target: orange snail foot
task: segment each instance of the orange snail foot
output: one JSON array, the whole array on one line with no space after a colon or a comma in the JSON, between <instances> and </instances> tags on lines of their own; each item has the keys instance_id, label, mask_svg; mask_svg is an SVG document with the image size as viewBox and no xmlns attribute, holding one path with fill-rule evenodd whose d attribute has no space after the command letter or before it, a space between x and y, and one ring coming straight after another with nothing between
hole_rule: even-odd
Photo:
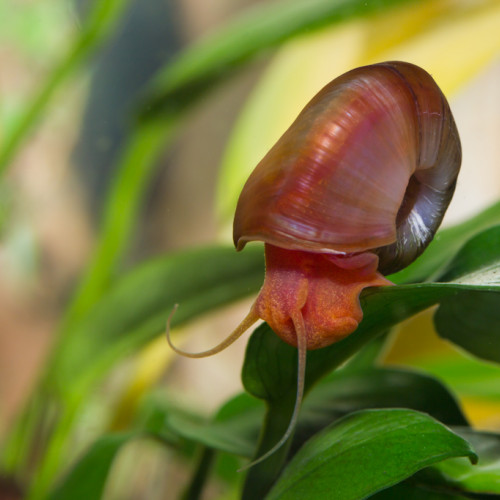
<instances>
[{"instance_id":1,"label":"orange snail foot","mask_svg":"<svg viewBox=\"0 0 500 500\"><path fill-rule=\"evenodd\" d=\"M342 339L354 331L362 319L363 314L359 301L359 295L364 288L374 286L385 286L393 284L377 271L378 257L370 252L354 255L326 254L284 249L266 243L265 247L266 261L266 277L262 288L253 308L256 314L270 325L274 332L283 340L293 346L297 347L297 334L292 318L303 317L306 335L306 346L308 350L325 347Z\"/></svg>"},{"instance_id":2,"label":"orange snail foot","mask_svg":"<svg viewBox=\"0 0 500 500\"><path fill-rule=\"evenodd\" d=\"M170 340L170 318L167 324L167 339L172 348L181 355L192 357L203 357L213 355L229 346L260 318L266 321L277 335L283 340L298 349L297 391L295 405L287 430L276 444L264 454L240 470L244 470L268 458L289 439L296 425L303 396L306 365L306 351L327 346L344 338L355 330L362 318L362 312L359 301L359 295L362 289L371 286L385 286L393 284L377 272L378 256L369 252L355 255L325 254L294 250L288 250L267 244L265 248L266 264L266 275L264 283L258 296L246 317L226 339L212 349L197 353L188 353L175 347Z\"/></svg>"}]
</instances>

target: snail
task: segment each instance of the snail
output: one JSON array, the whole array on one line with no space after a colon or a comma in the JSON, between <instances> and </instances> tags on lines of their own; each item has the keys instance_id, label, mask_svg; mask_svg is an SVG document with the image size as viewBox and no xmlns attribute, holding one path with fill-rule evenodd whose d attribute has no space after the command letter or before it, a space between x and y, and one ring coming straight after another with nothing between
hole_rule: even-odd
<instances>
[{"instance_id":1,"label":"snail","mask_svg":"<svg viewBox=\"0 0 500 500\"><path fill-rule=\"evenodd\" d=\"M195 354L187 353L172 346L178 353L192 357L207 356L223 350L259 319L263 319L282 340L298 348L298 378L296 404L287 432L275 446L251 465L265 459L287 440L294 429L303 394L307 350L325 347L352 333L363 318L358 296L365 287L391 285L384 276L399 271L417 258L431 241L442 220L454 191L461 161L461 148L457 129L445 97L431 76L418 66L403 62L385 62L351 70L327 84L306 106L293 123L252 172L239 197L234 220L234 243L239 252L249 241L262 241L265 245L266 274L263 286L248 315L227 339L213 349Z\"/></svg>"}]
</instances>

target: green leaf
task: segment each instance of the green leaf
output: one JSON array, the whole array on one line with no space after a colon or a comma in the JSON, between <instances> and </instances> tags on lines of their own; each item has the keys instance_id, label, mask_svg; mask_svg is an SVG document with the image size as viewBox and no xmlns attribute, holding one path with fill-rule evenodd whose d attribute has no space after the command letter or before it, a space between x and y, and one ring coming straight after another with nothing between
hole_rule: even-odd
<instances>
[{"instance_id":1,"label":"green leaf","mask_svg":"<svg viewBox=\"0 0 500 500\"><path fill-rule=\"evenodd\" d=\"M421 487L417 484L413 484L412 479L408 480L386 489L369 497L372 500L454 500L465 500L468 498L455 493L439 492L430 490L425 487Z\"/></svg>"},{"instance_id":2,"label":"green leaf","mask_svg":"<svg viewBox=\"0 0 500 500\"><path fill-rule=\"evenodd\" d=\"M383 352L385 347L390 330L388 330L359 350L348 362L344 368L344 371L357 371L370 368L376 365L380 357L383 356Z\"/></svg>"},{"instance_id":3,"label":"green leaf","mask_svg":"<svg viewBox=\"0 0 500 500\"><path fill-rule=\"evenodd\" d=\"M470 353L483 359L500 363L500 292L494 293L479 293L471 291L455 297L451 297L443 301L435 316L435 325L439 334L465 349ZM487 285L494 284L500 284L500 258L499 254L500 242L500 226L495 226L477 235L466 243L447 267L440 279L456 283L467 282Z\"/></svg>"},{"instance_id":4,"label":"green leaf","mask_svg":"<svg viewBox=\"0 0 500 500\"><path fill-rule=\"evenodd\" d=\"M498 390L500 386L500 368L497 364L485 363L476 358L457 352L447 356L433 357L423 357L415 360L415 364L420 368L444 381L454 392L466 397L471 397L475 400L480 399L491 404L500 402L500 394Z\"/></svg>"},{"instance_id":5,"label":"green leaf","mask_svg":"<svg viewBox=\"0 0 500 500\"><path fill-rule=\"evenodd\" d=\"M500 223L500 202L497 202L470 219L454 226L438 231L434 239L422 255L408 267L390 277L391 280L396 283L407 283L428 280L453 259L455 255L464 244L471 238L489 227Z\"/></svg>"},{"instance_id":6,"label":"green leaf","mask_svg":"<svg viewBox=\"0 0 500 500\"><path fill-rule=\"evenodd\" d=\"M444 271L438 276L437 280L447 282L454 281L460 283L461 276L466 276L466 281L471 282L473 275L477 283L489 283L493 282L500 283L500 273L498 269L500 242L500 225L496 225L483 231L471 238L463 245ZM497 274L497 280L491 279Z\"/></svg>"},{"instance_id":7,"label":"green leaf","mask_svg":"<svg viewBox=\"0 0 500 500\"><path fill-rule=\"evenodd\" d=\"M478 431L468 428L453 428L454 432L466 439L473 447L479 458L478 463L472 467L469 461L459 458L449 459L434 465L418 474L417 480L428 487L446 488L466 493L500 495L500 434Z\"/></svg>"},{"instance_id":8,"label":"green leaf","mask_svg":"<svg viewBox=\"0 0 500 500\"><path fill-rule=\"evenodd\" d=\"M148 405L146 422L143 426L148 432L161 437L171 443L178 442L179 438L199 444L217 451L221 451L240 456L250 457L253 453L264 411L262 403L246 394L240 394L226 403L219 411L215 418L211 420L180 408L174 407L166 401L153 401Z\"/></svg>"},{"instance_id":9,"label":"green leaf","mask_svg":"<svg viewBox=\"0 0 500 500\"><path fill-rule=\"evenodd\" d=\"M283 398L286 393L295 392L297 376L297 349L281 341L268 325L264 323L255 330L248 342L242 372L242 380L245 390L254 396L269 402Z\"/></svg>"},{"instance_id":10,"label":"green leaf","mask_svg":"<svg viewBox=\"0 0 500 500\"><path fill-rule=\"evenodd\" d=\"M354 372L343 369L333 373L314 387L310 392L304 402L291 448L291 455L308 439L323 428L342 417L352 412L366 409L405 408L424 412L448 425L468 425L453 395L436 379L427 375L413 371L390 368L372 368Z\"/></svg>"},{"instance_id":11,"label":"green leaf","mask_svg":"<svg viewBox=\"0 0 500 500\"><path fill-rule=\"evenodd\" d=\"M381 408L405 408L425 412L440 421L448 425L468 425L465 418L452 394L435 378L423 373L403 369L389 368L371 368L353 372L339 369L313 388L305 401L299 423L299 427L306 424L318 431L321 427L317 425L322 419L325 423L329 423L335 418L357 410Z\"/></svg>"},{"instance_id":12,"label":"green leaf","mask_svg":"<svg viewBox=\"0 0 500 500\"><path fill-rule=\"evenodd\" d=\"M266 498L270 500L284 499L325 498L334 491L336 496L345 500L355 500L360 499L404 480L423 468L448 458L464 456L474 462L478 459L469 444L463 439L427 415L407 410L366 410L349 416L315 436L296 454Z\"/></svg>"},{"instance_id":13,"label":"green leaf","mask_svg":"<svg viewBox=\"0 0 500 500\"><path fill-rule=\"evenodd\" d=\"M116 455L121 448L133 435L129 433L123 433L104 436L97 440L71 470L61 483L49 497L50 500L82 500L97 499L101 498L111 466Z\"/></svg>"},{"instance_id":14,"label":"green leaf","mask_svg":"<svg viewBox=\"0 0 500 500\"><path fill-rule=\"evenodd\" d=\"M183 53L174 63L165 68L153 87L149 96L145 100L141 115L143 119L150 119L162 114L175 112L179 108L188 106L209 88L226 78L250 59L264 50L277 46L293 36L358 16L365 16L385 10L392 6L407 3L413 0L378 0L374 2L367 2L363 0L287 0L262 5L248 10L240 17L208 38L194 45Z\"/></svg>"},{"instance_id":15,"label":"green leaf","mask_svg":"<svg viewBox=\"0 0 500 500\"><path fill-rule=\"evenodd\" d=\"M405 370L384 368L372 368L354 372L343 370L334 373L312 388L302 407L291 450L296 450L311 436L336 420L354 411L373 408L407 408L424 412L449 425L468 425L466 420L452 395L439 381L424 374ZM254 453L259 431L264 414L264 408L261 402L245 394L240 394L226 403L220 410L213 421L183 412L162 410L157 409L163 416L157 419L160 426L155 432L166 429L183 438L193 440L208 447L246 457L251 457Z\"/></svg>"},{"instance_id":16,"label":"green leaf","mask_svg":"<svg viewBox=\"0 0 500 500\"><path fill-rule=\"evenodd\" d=\"M74 384L79 377L94 376L100 373L113 361L138 348L165 330L167 319L175 303L179 303L179 309L172 319L173 327L202 313L257 291L263 280L263 257L261 248L253 247L240 254L227 247L214 247L187 251L171 255L142 265L123 279L95 305L91 312L73 333L59 348L51 368L53 376L61 388L74 392Z\"/></svg>"},{"instance_id":17,"label":"green leaf","mask_svg":"<svg viewBox=\"0 0 500 500\"><path fill-rule=\"evenodd\" d=\"M187 416L179 413L171 412L165 422L165 426L173 432L186 439L191 440L217 450L222 451L241 456L251 457L254 451L259 432L259 428L264 412L262 405L259 405L254 408L249 409L237 416L230 419L216 420L212 422L208 422L204 419Z\"/></svg>"},{"instance_id":18,"label":"green leaf","mask_svg":"<svg viewBox=\"0 0 500 500\"><path fill-rule=\"evenodd\" d=\"M500 293L487 293L467 292L443 301L436 313L434 319L437 332L442 337L449 340L474 355L484 360L500 363Z\"/></svg>"}]
</instances>

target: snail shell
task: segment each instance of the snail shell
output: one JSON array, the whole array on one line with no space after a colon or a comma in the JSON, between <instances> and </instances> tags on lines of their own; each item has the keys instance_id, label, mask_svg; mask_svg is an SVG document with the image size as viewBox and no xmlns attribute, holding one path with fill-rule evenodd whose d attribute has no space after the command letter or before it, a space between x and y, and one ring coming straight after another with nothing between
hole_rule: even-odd
<instances>
[{"instance_id":1,"label":"snail shell","mask_svg":"<svg viewBox=\"0 0 500 500\"><path fill-rule=\"evenodd\" d=\"M379 255L379 272L389 274L404 268L420 255L432 239L441 222L454 191L461 161L461 148L458 133L447 101L432 77L420 67L404 62L386 62L352 70L329 83L313 98L285 133L258 165L249 178L240 196L234 222L234 243L240 251L248 241L259 240L282 248L324 253L354 254L369 251Z\"/></svg>"}]
</instances>

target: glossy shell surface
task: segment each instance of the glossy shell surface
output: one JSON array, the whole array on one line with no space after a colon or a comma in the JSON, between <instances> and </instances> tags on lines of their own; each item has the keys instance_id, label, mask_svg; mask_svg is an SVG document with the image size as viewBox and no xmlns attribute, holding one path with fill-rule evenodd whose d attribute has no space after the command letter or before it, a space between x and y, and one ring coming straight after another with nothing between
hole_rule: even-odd
<instances>
[{"instance_id":1,"label":"glossy shell surface","mask_svg":"<svg viewBox=\"0 0 500 500\"><path fill-rule=\"evenodd\" d=\"M425 249L441 222L454 190L461 160L461 149L457 130L446 99L430 75L416 65L400 62L388 62L355 69L333 80L310 101L291 126L257 166L249 178L240 196L234 222L234 241L239 251L249 241L258 240L284 248L329 253L354 253L371 251L379 255L381 273L388 274L405 267Z\"/></svg>"}]
</instances>

